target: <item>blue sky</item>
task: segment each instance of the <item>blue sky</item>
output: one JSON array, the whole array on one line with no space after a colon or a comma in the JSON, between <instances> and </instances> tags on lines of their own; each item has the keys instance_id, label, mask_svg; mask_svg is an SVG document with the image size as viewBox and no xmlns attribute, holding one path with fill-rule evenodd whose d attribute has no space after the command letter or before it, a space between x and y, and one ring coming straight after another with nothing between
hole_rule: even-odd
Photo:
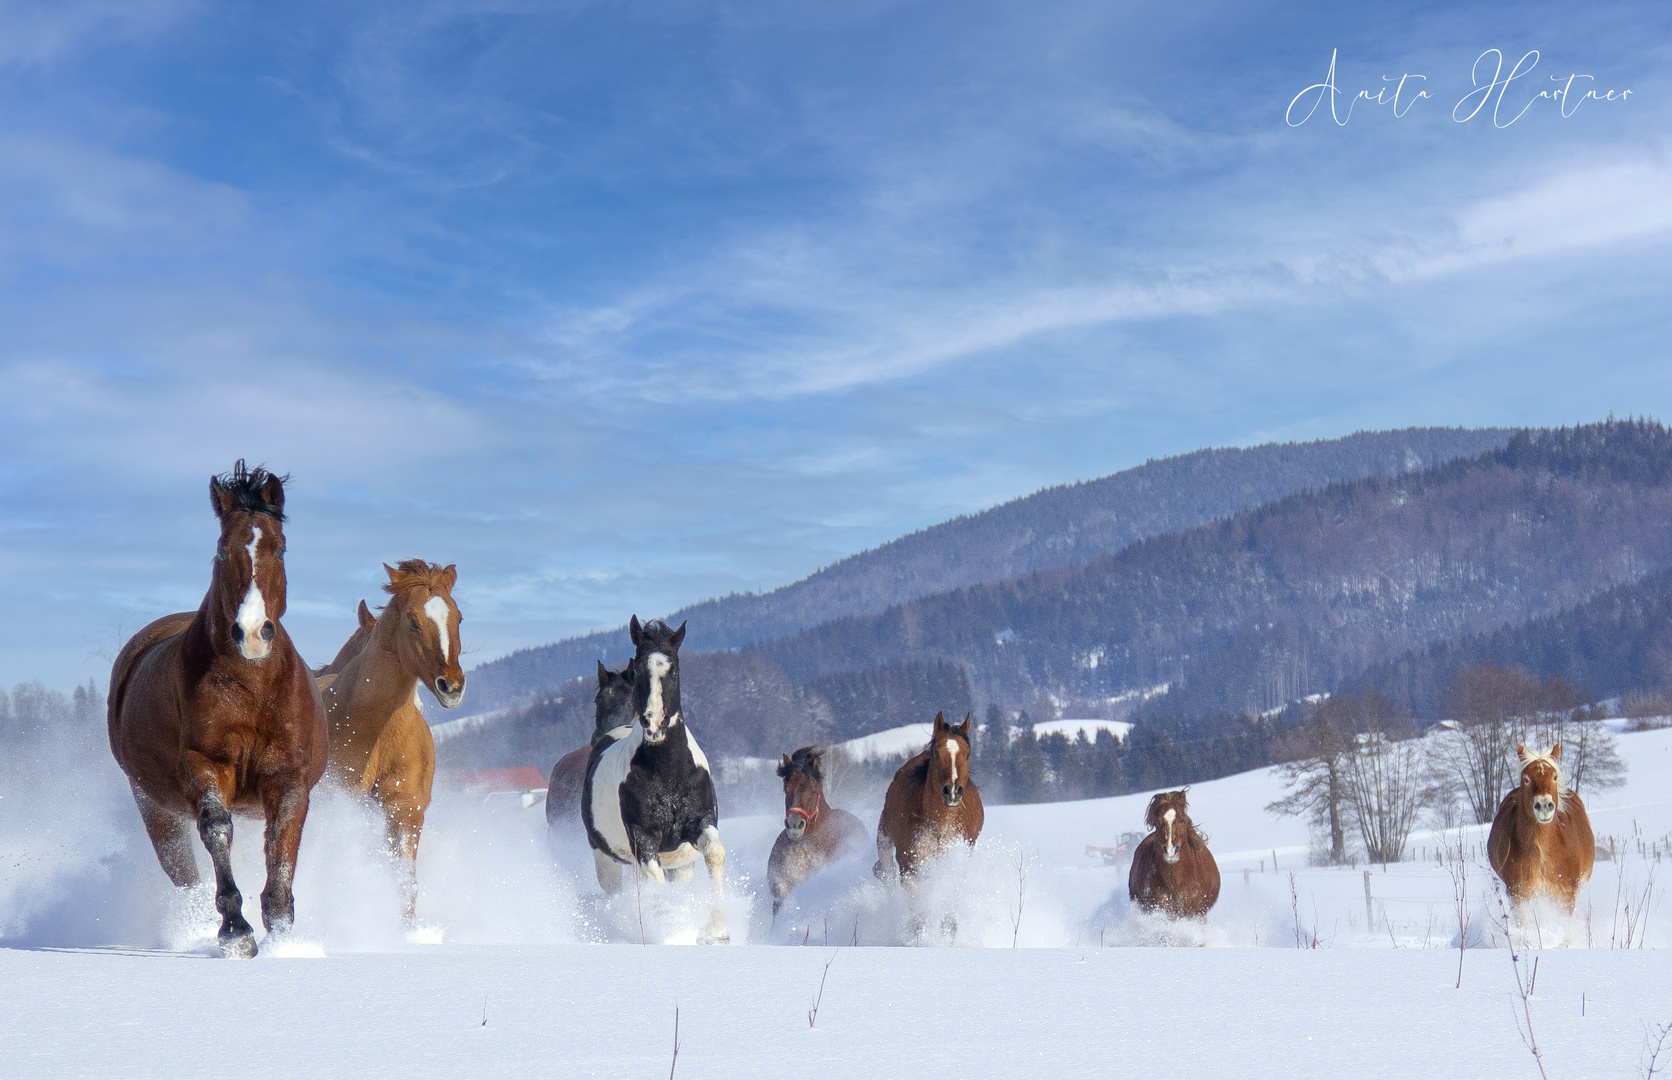
<instances>
[{"instance_id":1,"label":"blue sky","mask_svg":"<svg viewBox=\"0 0 1672 1080\"><path fill-rule=\"evenodd\" d=\"M924 3L210 4L141 2L0 4L0 683L102 681L121 634L202 598L215 533L205 481L240 456L292 473L288 627L311 661L329 658L382 578L378 563L412 556L456 563L474 661L734 590L770 588L891 537L1037 489L1192 449L1419 424L1556 424L1630 413L1672 417L1672 145L1672 12L1663 5ZM1432 98L1287 124L1290 99L1325 77L1333 50L1343 98L1411 72ZM1504 90L1500 118L1454 119L1478 56L1496 47L1508 72L1533 48L1538 66ZM1576 72L1626 101L1534 99Z\"/></svg>"}]
</instances>

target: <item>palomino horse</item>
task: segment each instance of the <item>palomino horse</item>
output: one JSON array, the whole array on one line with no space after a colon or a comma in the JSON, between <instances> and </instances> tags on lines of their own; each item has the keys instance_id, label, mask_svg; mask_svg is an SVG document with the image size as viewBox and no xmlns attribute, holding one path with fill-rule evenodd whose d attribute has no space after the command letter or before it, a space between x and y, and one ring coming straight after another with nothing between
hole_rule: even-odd
<instances>
[{"instance_id":1,"label":"palomino horse","mask_svg":"<svg viewBox=\"0 0 1672 1080\"><path fill-rule=\"evenodd\" d=\"M280 622L286 606L283 479L239 461L228 476L210 478L210 496L220 528L209 588L197 612L172 615L151 623L126 643L113 665L108 701L109 738L114 757L129 779L138 808L163 869L175 886L193 887L200 881L190 839L193 822L215 868L220 947L227 956L255 956L257 948L232 871L233 810L265 817L266 883L261 895L262 922L270 934L284 933L294 923L293 876L311 790L327 766L325 711L308 671Z\"/></svg>"},{"instance_id":2,"label":"palomino horse","mask_svg":"<svg viewBox=\"0 0 1672 1080\"><path fill-rule=\"evenodd\" d=\"M821 753L818 748L810 745L783 757L777 773L784 781L786 811L785 826L777 838L769 856L768 873L774 917L792 890L833 860L864 847L867 832L859 819L849 812L830 806L824 797Z\"/></svg>"},{"instance_id":3,"label":"palomino horse","mask_svg":"<svg viewBox=\"0 0 1672 1080\"><path fill-rule=\"evenodd\" d=\"M670 870L676 880L686 880L699 853L706 863L712 879L711 916L705 938L711 941L729 941L722 904L724 852L717 827L718 806L708 761L683 721L680 709L678 648L685 635L684 623L676 632L657 619L641 627L635 615L628 626L635 647L632 723L618 738L614 730L591 747L581 809L600 885L609 893L621 889L623 865L635 865L643 876L662 883Z\"/></svg>"},{"instance_id":4,"label":"palomino horse","mask_svg":"<svg viewBox=\"0 0 1672 1080\"><path fill-rule=\"evenodd\" d=\"M1188 815L1186 790L1156 793L1146 810L1145 821L1152 831L1137 845L1129 873L1129 896L1146 911L1159 911L1174 918L1203 918L1217 901L1222 883L1216 861Z\"/></svg>"},{"instance_id":5,"label":"palomino horse","mask_svg":"<svg viewBox=\"0 0 1672 1080\"><path fill-rule=\"evenodd\" d=\"M898 769L889 787L877 828L878 860L873 871L880 880L909 879L919 863L934 857L955 841L974 846L984 823L984 812L979 791L968 775L970 718L958 726L948 725L937 712L930 744Z\"/></svg>"},{"instance_id":6,"label":"palomino horse","mask_svg":"<svg viewBox=\"0 0 1672 1080\"><path fill-rule=\"evenodd\" d=\"M1545 754L1530 754L1521 746L1516 746L1521 764L1521 784L1504 797L1490 830L1487 846L1490 865L1503 881L1512 903L1521 904L1538 897L1550 897L1571 915L1576 905L1577 895L1592 873L1595 855L1595 840L1585 807L1577 794L1567 789L1560 765L1560 743Z\"/></svg>"},{"instance_id":7,"label":"palomino horse","mask_svg":"<svg viewBox=\"0 0 1672 1080\"><path fill-rule=\"evenodd\" d=\"M595 699L595 727L589 744L568 753L557 762L550 775L545 808L549 830L580 828L579 810L592 746L616 729L624 736L632 723L633 665L631 661L620 673L609 670L599 661Z\"/></svg>"},{"instance_id":8,"label":"palomino horse","mask_svg":"<svg viewBox=\"0 0 1672 1080\"><path fill-rule=\"evenodd\" d=\"M425 687L444 708L455 708L462 701L465 679L460 662L460 613L450 594L456 579L455 566L442 567L419 560L407 560L394 567L384 567L390 581L383 588L392 597L368 630L363 623L354 636L364 635L363 648L345 660L339 673L317 677L328 710L330 767L334 777L350 788L375 799L382 807L389 843L400 859L405 918L412 923L416 914L416 855L435 772L435 749L429 726L417 704L417 686Z\"/></svg>"}]
</instances>

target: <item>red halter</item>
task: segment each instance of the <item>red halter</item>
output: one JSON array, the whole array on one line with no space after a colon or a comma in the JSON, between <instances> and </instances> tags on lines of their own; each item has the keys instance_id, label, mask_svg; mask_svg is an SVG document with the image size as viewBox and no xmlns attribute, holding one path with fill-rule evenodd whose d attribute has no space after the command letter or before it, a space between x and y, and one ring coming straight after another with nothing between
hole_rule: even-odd
<instances>
[{"instance_id":1,"label":"red halter","mask_svg":"<svg viewBox=\"0 0 1672 1080\"><path fill-rule=\"evenodd\" d=\"M799 814L804 818L809 828L819 813L819 807L815 804L814 809L810 812L798 806L788 807L787 814Z\"/></svg>"}]
</instances>

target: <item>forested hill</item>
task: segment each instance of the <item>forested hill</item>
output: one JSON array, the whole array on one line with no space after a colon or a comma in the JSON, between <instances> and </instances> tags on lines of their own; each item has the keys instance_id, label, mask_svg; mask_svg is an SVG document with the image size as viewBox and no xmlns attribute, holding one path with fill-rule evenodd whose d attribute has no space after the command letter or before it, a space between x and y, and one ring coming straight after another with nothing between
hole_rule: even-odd
<instances>
[{"instance_id":1,"label":"forested hill","mask_svg":"<svg viewBox=\"0 0 1672 1080\"><path fill-rule=\"evenodd\" d=\"M1672 690L1672 570L1663 570L1605 592L1557 614L1417 650L1374 665L1342 686L1347 693L1368 689L1408 705L1414 718L1435 719L1446 717L1445 692L1461 668L1493 665L1521 669L1539 677L1562 676L1588 698L1608 698L1636 691L1665 694Z\"/></svg>"},{"instance_id":2,"label":"forested hill","mask_svg":"<svg viewBox=\"0 0 1672 1080\"><path fill-rule=\"evenodd\" d=\"M925 597L877 614L848 617L745 650L769 658L799 680L916 657L942 657L966 665L975 699L1026 705L1041 691L1090 704L1135 688L1172 684L1165 709L1210 712L1275 709L1307 693L1332 690L1344 677L1409 649L1552 613L1672 563L1672 436L1657 422L1611 422L1577 428L1517 434L1498 450L1403 476L1366 478L1288 497L1210 525L1144 540L1091 562Z\"/></svg>"},{"instance_id":3,"label":"forested hill","mask_svg":"<svg viewBox=\"0 0 1672 1080\"><path fill-rule=\"evenodd\" d=\"M788 635L841 616L875 612L928 594L1094 559L1147 537L1200 525L1293 493L1372 475L1406 473L1504 445L1512 432L1501 429L1414 428L1303 443L1270 444L1246 449L1210 449L1159 460L1100 479L1049 488L977 514L956 518L843 560L796 583L764 594L738 594L693 605L668 616L674 623L689 619L689 651L719 650ZM469 674L471 711L494 708L590 673L595 660L623 656L627 639L620 629L523 650L482 665Z\"/></svg>"}]
</instances>

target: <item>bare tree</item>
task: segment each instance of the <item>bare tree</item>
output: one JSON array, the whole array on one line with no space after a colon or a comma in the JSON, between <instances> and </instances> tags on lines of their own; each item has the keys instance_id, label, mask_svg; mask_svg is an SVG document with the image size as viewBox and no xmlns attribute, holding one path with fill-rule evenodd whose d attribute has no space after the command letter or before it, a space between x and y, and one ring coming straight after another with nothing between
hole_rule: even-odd
<instances>
[{"instance_id":1,"label":"bare tree","mask_svg":"<svg viewBox=\"0 0 1672 1080\"><path fill-rule=\"evenodd\" d=\"M1279 769L1289 794L1267 805L1266 810L1272 813L1305 817L1316 826L1328 830L1331 862L1338 865L1347 859L1345 842L1347 810L1343 759L1353 745L1351 707L1341 698L1314 707L1292 737L1285 750L1294 757Z\"/></svg>"},{"instance_id":2,"label":"bare tree","mask_svg":"<svg viewBox=\"0 0 1672 1080\"><path fill-rule=\"evenodd\" d=\"M1517 760L1514 746L1523 741L1526 724L1537 714L1541 687L1537 679L1525 673L1495 666L1461 669L1445 694L1445 705L1459 729L1437 738L1435 760L1440 786L1462 790L1477 824L1490 823L1513 782L1511 763Z\"/></svg>"},{"instance_id":3,"label":"bare tree","mask_svg":"<svg viewBox=\"0 0 1672 1080\"><path fill-rule=\"evenodd\" d=\"M1627 766L1618 753L1615 737L1600 717L1593 718L1591 710L1576 708L1568 712L1555 714L1555 718L1541 726L1534 736L1536 745L1545 748L1559 743L1564 747L1561 761L1565 778L1572 791L1579 794L1616 788L1625 783Z\"/></svg>"},{"instance_id":4,"label":"bare tree","mask_svg":"<svg viewBox=\"0 0 1672 1080\"><path fill-rule=\"evenodd\" d=\"M1394 736L1407 728L1404 716L1387 699L1368 693L1343 700L1351 711L1355 732L1355 748L1341 758L1345 797L1355 819L1369 862L1400 862L1406 843L1425 804L1426 747L1421 739L1396 740Z\"/></svg>"}]
</instances>

